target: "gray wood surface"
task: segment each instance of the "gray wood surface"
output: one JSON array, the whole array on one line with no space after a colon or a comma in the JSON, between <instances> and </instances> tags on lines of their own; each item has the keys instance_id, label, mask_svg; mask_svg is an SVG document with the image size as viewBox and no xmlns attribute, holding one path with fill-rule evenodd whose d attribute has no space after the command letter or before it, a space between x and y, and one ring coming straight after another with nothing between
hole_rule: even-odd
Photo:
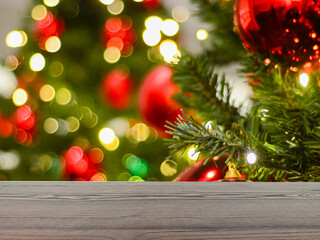
<instances>
[{"instance_id":1,"label":"gray wood surface","mask_svg":"<svg viewBox=\"0 0 320 240\"><path fill-rule=\"evenodd\" d=\"M81 240L112 239L240 239L320 239L320 183L212 183L160 182L154 183L122 182L0 182L0 240L12 239L17 240L23 239L42 240L46 239Z\"/></svg>"}]
</instances>

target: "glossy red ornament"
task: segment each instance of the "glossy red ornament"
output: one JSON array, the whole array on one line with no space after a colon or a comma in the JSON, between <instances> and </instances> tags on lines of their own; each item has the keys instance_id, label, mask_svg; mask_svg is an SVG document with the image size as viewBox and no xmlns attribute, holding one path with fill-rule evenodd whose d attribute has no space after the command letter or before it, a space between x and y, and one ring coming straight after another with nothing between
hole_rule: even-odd
<instances>
[{"instance_id":1,"label":"glossy red ornament","mask_svg":"<svg viewBox=\"0 0 320 240\"><path fill-rule=\"evenodd\" d=\"M124 109L128 107L131 101L131 97L133 88L133 81L130 77L129 74L121 70L114 70L110 72L104 77L102 84L102 87L103 95L106 101L113 107L117 109Z\"/></svg>"},{"instance_id":2,"label":"glossy red ornament","mask_svg":"<svg viewBox=\"0 0 320 240\"><path fill-rule=\"evenodd\" d=\"M148 124L157 129L161 136L168 136L165 132L167 130L164 126L166 123L166 121L174 122L177 118L180 113L180 107L178 103L172 99L173 95L178 92L178 88L172 81L172 76L173 74L172 69L167 66L158 66L149 73L144 80L141 87L139 95L139 110L143 118Z\"/></svg>"},{"instance_id":3,"label":"glossy red ornament","mask_svg":"<svg viewBox=\"0 0 320 240\"><path fill-rule=\"evenodd\" d=\"M242 40L246 48L251 51L257 51L261 53L270 53L275 55L279 60L287 62L293 66L299 66L308 63L313 63L319 61L320 31L320 0L236 0L234 13L235 25Z\"/></svg>"},{"instance_id":4,"label":"glossy red ornament","mask_svg":"<svg viewBox=\"0 0 320 240\"><path fill-rule=\"evenodd\" d=\"M212 158L204 165L206 158L199 159L197 162L191 165L182 172L179 175L174 181L188 181L209 182L218 180L224 178L227 168L225 164L225 160L227 159L229 155L228 154L224 154L219 158Z\"/></svg>"}]
</instances>

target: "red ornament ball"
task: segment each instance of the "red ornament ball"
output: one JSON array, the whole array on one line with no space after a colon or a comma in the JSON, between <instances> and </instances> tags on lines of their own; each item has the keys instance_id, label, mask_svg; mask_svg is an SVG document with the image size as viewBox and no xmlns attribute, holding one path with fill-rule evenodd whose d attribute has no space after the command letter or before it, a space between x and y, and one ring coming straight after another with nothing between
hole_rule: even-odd
<instances>
[{"instance_id":1,"label":"red ornament ball","mask_svg":"<svg viewBox=\"0 0 320 240\"><path fill-rule=\"evenodd\" d=\"M124 71L120 70L114 70L110 72L104 77L102 84L102 89L105 100L113 107L117 109L124 109L128 107L130 103L133 87L133 81L130 77L129 74Z\"/></svg>"},{"instance_id":2,"label":"red ornament ball","mask_svg":"<svg viewBox=\"0 0 320 240\"><path fill-rule=\"evenodd\" d=\"M319 61L320 49L320 0L263 0L235 0L235 10L234 14L235 24L239 34L246 48L251 51L257 51L261 53L270 53L276 56L279 60L287 62L293 66L298 66L307 63L312 63Z\"/></svg>"},{"instance_id":3,"label":"red ornament ball","mask_svg":"<svg viewBox=\"0 0 320 240\"><path fill-rule=\"evenodd\" d=\"M139 97L139 110L143 118L148 124L157 129L161 136L165 137L168 135L164 132L167 130L164 126L166 123L166 121L174 122L178 116L180 112L180 107L177 102L172 99L173 95L178 92L178 87L171 81L173 73L171 68L167 66L158 66L149 73L144 80L141 87Z\"/></svg>"}]
</instances>

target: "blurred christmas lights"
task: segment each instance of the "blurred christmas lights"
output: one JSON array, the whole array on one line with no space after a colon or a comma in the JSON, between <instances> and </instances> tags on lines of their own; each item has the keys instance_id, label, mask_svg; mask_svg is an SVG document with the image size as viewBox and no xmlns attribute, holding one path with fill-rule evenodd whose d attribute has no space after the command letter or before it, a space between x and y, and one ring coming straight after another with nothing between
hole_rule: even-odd
<instances>
[{"instance_id":1,"label":"blurred christmas lights","mask_svg":"<svg viewBox=\"0 0 320 240\"><path fill-rule=\"evenodd\" d=\"M197 31L196 36L198 40L203 41L201 40L206 40L208 37L208 32L206 30L202 29L201 29Z\"/></svg>"},{"instance_id":2,"label":"blurred christmas lights","mask_svg":"<svg viewBox=\"0 0 320 240\"><path fill-rule=\"evenodd\" d=\"M20 88L16 89L13 93L12 97L13 103L17 106L21 106L25 104L27 102L28 98L28 94L24 89Z\"/></svg>"},{"instance_id":3,"label":"blurred christmas lights","mask_svg":"<svg viewBox=\"0 0 320 240\"><path fill-rule=\"evenodd\" d=\"M30 58L30 62L29 62L31 70L35 71L36 72L43 70L43 69L45 66L45 59L42 54L38 53L35 54L31 56L33 57Z\"/></svg>"},{"instance_id":4,"label":"blurred christmas lights","mask_svg":"<svg viewBox=\"0 0 320 240\"><path fill-rule=\"evenodd\" d=\"M300 83L303 87L307 87L308 85L309 80L309 76L305 73L301 73L299 77L299 81Z\"/></svg>"},{"instance_id":5,"label":"blurred christmas lights","mask_svg":"<svg viewBox=\"0 0 320 240\"><path fill-rule=\"evenodd\" d=\"M182 23L187 21L188 20L190 16L190 12L189 11L186 7L182 6L177 6L173 8L172 13L173 18L178 22Z\"/></svg>"}]
</instances>

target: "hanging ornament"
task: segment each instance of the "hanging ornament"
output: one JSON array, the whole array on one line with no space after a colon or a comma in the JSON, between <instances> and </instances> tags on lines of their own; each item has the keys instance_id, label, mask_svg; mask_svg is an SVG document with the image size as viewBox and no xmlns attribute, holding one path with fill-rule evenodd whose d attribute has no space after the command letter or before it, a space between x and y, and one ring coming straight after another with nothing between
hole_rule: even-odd
<instances>
[{"instance_id":1,"label":"hanging ornament","mask_svg":"<svg viewBox=\"0 0 320 240\"><path fill-rule=\"evenodd\" d=\"M226 172L226 167L225 162L229 155L227 154L223 154L222 156L209 159L209 160L205 165L204 163L206 159L207 158L203 158L199 160L195 163L191 165L182 172L179 175L174 181L189 181L208 182L215 181L221 179L225 176Z\"/></svg>"},{"instance_id":2,"label":"hanging ornament","mask_svg":"<svg viewBox=\"0 0 320 240\"><path fill-rule=\"evenodd\" d=\"M320 14L320 1L310 0L301 0L297 1L293 0L280 1L276 0L235 0L235 10L234 15L236 27L245 47L252 52L257 51L261 53L270 53L276 56L279 60L287 62L292 66L301 66L319 61L320 49L319 51L320 41L320 30L319 26Z\"/></svg>"},{"instance_id":3,"label":"hanging ornament","mask_svg":"<svg viewBox=\"0 0 320 240\"><path fill-rule=\"evenodd\" d=\"M180 106L171 98L178 90L177 86L173 83L171 79L173 74L172 69L166 66L158 66L149 73L144 80L141 87L139 95L139 110L144 120L158 131L163 137L168 135L164 132L168 129L165 128L166 121L174 122L177 118L180 112Z\"/></svg>"},{"instance_id":4,"label":"hanging ornament","mask_svg":"<svg viewBox=\"0 0 320 240\"><path fill-rule=\"evenodd\" d=\"M104 77L102 84L102 89L105 100L113 107L117 109L124 109L128 107L130 103L133 87L133 81L130 77L129 74L124 71L120 70L114 70L110 72Z\"/></svg>"}]
</instances>

